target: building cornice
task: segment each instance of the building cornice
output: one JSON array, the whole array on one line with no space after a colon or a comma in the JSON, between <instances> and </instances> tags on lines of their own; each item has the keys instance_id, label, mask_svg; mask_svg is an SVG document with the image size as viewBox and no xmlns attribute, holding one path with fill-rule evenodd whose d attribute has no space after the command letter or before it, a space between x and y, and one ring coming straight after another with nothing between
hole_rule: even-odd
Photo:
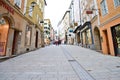
<instances>
[{"instance_id":1,"label":"building cornice","mask_svg":"<svg viewBox=\"0 0 120 80\"><path fill-rule=\"evenodd\" d=\"M120 14L117 14L117 15L111 18L105 22L101 24L100 23L100 27L101 27L111 22L116 19L120 18Z\"/></svg>"}]
</instances>

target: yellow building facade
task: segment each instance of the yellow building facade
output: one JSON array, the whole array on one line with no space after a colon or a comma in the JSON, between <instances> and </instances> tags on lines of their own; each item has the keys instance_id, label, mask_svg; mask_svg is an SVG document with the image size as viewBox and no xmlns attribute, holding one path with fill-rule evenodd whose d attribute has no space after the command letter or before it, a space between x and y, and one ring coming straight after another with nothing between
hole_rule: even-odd
<instances>
[{"instance_id":1,"label":"yellow building facade","mask_svg":"<svg viewBox=\"0 0 120 80\"><path fill-rule=\"evenodd\" d=\"M24 13L27 18L31 20L34 24L34 27L32 27L32 31L34 34L30 37L32 37L32 41L31 39L33 45L36 45L32 47L38 48L43 46L44 45L43 40L43 27L44 27L43 23L40 22L43 22L44 18L44 8L46 4L46 1L44 0L28 0L30 1L27 0L27 3L25 4L27 4L25 13ZM35 2L35 6L33 8L33 5L30 5L34 2Z\"/></svg>"}]
</instances>

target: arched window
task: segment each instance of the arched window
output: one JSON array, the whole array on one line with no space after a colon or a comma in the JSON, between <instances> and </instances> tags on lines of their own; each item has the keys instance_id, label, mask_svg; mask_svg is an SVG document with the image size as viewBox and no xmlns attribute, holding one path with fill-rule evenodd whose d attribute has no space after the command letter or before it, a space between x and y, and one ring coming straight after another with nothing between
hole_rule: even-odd
<instances>
[{"instance_id":1,"label":"arched window","mask_svg":"<svg viewBox=\"0 0 120 80\"><path fill-rule=\"evenodd\" d=\"M33 12L33 8L34 7L30 6L29 11L29 16L33 17L32 16Z\"/></svg>"}]
</instances>

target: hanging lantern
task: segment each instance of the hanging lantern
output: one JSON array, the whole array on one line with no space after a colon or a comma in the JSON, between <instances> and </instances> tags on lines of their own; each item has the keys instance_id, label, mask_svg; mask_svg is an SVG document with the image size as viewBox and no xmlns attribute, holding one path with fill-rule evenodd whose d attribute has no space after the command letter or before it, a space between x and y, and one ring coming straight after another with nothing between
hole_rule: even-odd
<instances>
[{"instance_id":1,"label":"hanging lantern","mask_svg":"<svg viewBox=\"0 0 120 80\"><path fill-rule=\"evenodd\" d=\"M92 10L88 10L87 9L86 14L93 14L93 11Z\"/></svg>"}]
</instances>

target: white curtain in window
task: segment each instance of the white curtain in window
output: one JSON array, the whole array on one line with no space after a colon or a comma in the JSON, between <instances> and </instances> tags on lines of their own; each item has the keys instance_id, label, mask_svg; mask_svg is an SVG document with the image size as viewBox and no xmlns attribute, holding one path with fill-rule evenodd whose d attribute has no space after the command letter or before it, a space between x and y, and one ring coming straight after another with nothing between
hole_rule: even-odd
<instances>
[{"instance_id":1,"label":"white curtain in window","mask_svg":"<svg viewBox=\"0 0 120 80\"><path fill-rule=\"evenodd\" d=\"M30 6L29 11L29 15L32 17L33 12L33 8L34 7Z\"/></svg>"},{"instance_id":2,"label":"white curtain in window","mask_svg":"<svg viewBox=\"0 0 120 80\"><path fill-rule=\"evenodd\" d=\"M17 6L21 8L21 0L14 0L14 2Z\"/></svg>"},{"instance_id":3,"label":"white curtain in window","mask_svg":"<svg viewBox=\"0 0 120 80\"><path fill-rule=\"evenodd\" d=\"M115 6L119 6L120 4L120 0L114 0L114 4Z\"/></svg>"}]
</instances>

